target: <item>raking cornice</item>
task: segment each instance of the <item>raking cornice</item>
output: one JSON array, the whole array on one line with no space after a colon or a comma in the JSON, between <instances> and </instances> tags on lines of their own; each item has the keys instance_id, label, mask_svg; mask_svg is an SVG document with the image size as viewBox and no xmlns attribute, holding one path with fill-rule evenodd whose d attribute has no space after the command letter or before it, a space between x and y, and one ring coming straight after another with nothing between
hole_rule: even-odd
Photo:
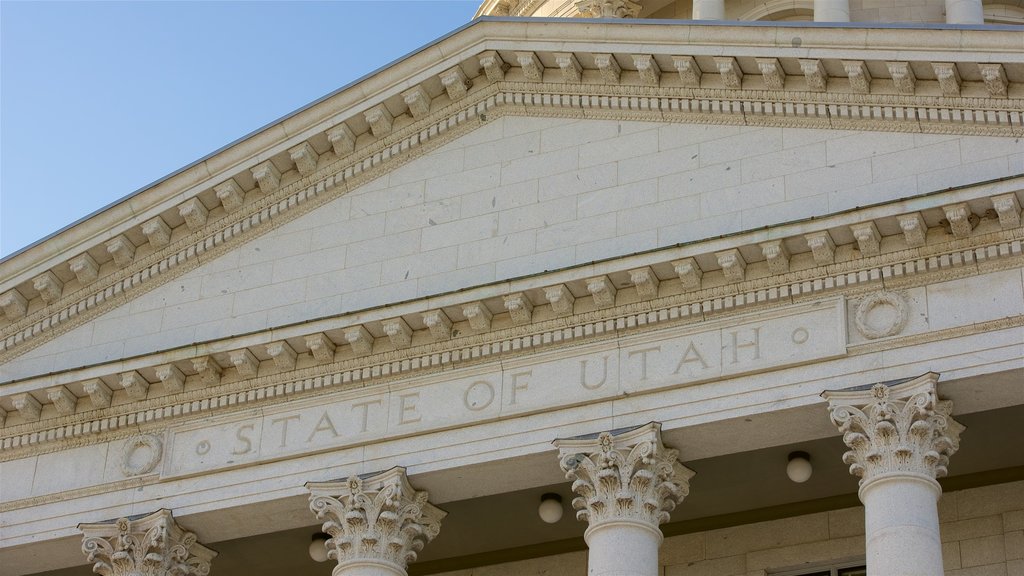
<instances>
[{"instance_id":1,"label":"raking cornice","mask_svg":"<svg viewBox=\"0 0 1024 576\"><path fill-rule=\"evenodd\" d=\"M688 24L588 22L488 19L475 23L120 202L110 208L0 263L0 301L6 320L0 331L0 362L6 361L334 198L498 116L510 114L680 122L1020 136L1024 131L1020 65L1024 64L1024 43L1018 33L997 27L988 30L891 28L714 26ZM898 80L897 71L908 67L944 69L960 67L956 96L945 83L918 72L909 88ZM893 71L855 86L848 64ZM596 57L608 52L621 72L613 75L599 69L610 61ZM802 75L781 73L786 67L804 70ZM582 65L575 75L563 67Z\"/></svg>"}]
</instances>

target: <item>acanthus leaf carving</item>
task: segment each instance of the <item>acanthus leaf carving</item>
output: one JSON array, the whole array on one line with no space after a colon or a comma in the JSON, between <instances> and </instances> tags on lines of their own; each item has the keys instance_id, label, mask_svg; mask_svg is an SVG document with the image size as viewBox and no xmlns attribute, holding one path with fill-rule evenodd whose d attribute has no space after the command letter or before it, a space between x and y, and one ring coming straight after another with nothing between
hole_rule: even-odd
<instances>
[{"instance_id":1,"label":"acanthus leaf carving","mask_svg":"<svg viewBox=\"0 0 1024 576\"><path fill-rule=\"evenodd\" d=\"M912 476L932 481L946 475L949 458L958 450L959 435L965 428L951 417L952 402L939 400L936 389L937 374L929 373L920 377L894 385L882 383L876 384L869 390L849 391L827 391L821 395L829 402L830 418L843 434L843 441L851 449L844 454L843 461L850 466L850 473L860 479L861 488L874 479L896 475Z\"/></svg>"},{"instance_id":2,"label":"acanthus leaf carving","mask_svg":"<svg viewBox=\"0 0 1024 576\"><path fill-rule=\"evenodd\" d=\"M325 543L329 558L337 561L339 568L351 562L377 561L392 565L404 572L408 563L414 561L424 545L439 534L441 521L447 513L428 502L428 492L416 491L409 483L404 468L397 467L387 471L366 477L352 476L346 480L330 482L306 483L310 493L310 508L317 518L324 521L322 529L332 537Z\"/></svg>"},{"instance_id":3,"label":"acanthus leaf carving","mask_svg":"<svg viewBox=\"0 0 1024 576\"><path fill-rule=\"evenodd\" d=\"M93 564L93 571L104 576L204 576L209 574L211 560L216 556L215 552L198 543L194 533L183 530L174 520L170 512L166 510L161 510L142 518L136 519L121 518L113 522L80 524L79 528L84 534L82 549L88 561Z\"/></svg>"},{"instance_id":4,"label":"acanthus leaf carving","mask_svg":"<svg viewBox=\"0 0 1024 576\"><path fill-rule=\"evenodd\" d=\"M567 316L573 313L575 298L574 296L565 284L560 284L544 288L545 296L556 316Z\"/></svg>"},{"instance_id":5,"label":"acanthus leaf carving","mask_svg":"<svg viewBox=\"0 0 1024 576\"><path fill-rule=\"evenodd\" d=\"M696 474L678 461L678 450L668 449L661 443L660 424L653 423L625 432L603 432L596 437L556 440L555 445L559 450L560 465L569 480L573 481L572 490L577 496L572 503L577 512L577 519L587 521L591 528L606 522L629 520L641 522L655 528L669 520L671 511L688 495L690 479Z\"/></svg>"},{"instance_id":6,"label":"acanthus leaf carving","mask_svg":"<svg viewBox=\"0 0 1024 576\"><path fill-rule=\"evenodd\" d=\"M581 0L576 2L576 8L584 17L599 18L638 18L643 7L640 3L629 0Z\"/></svg>"}]
</instances>

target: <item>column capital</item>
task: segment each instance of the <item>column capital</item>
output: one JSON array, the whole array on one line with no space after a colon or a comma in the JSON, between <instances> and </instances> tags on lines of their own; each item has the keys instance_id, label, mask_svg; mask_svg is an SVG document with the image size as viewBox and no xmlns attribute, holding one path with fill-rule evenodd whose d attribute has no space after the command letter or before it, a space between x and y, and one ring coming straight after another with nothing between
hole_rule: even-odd
<instances>
[{"instance_id":1,"label":"column capital","mask_svg":"<svg viewBox=\"0 0 1024 576\"><path fill-rule=\"evenodd\" d=\"M554 444L559 450L560 464L568 479L573 481L572 489L578 496L572 501L579 520L588 520L591 529L604 523L619 521L631 521L643 523L657 531L659 525L669 520L670 512L688 495L690 479L696 474L678 461L678 451L666 448L661 441L660 424L655 422L633 429L607 432L575 438L555 440Z\"/></svg>"},{"instance_id":2,"label":"column capital","mask_svg":"<svg viewBox=\"0 0 1024 576\"><path fill-rule=\"evenodd\" d=\"M958 450L959 436L965 427L951 418L952 402L939 400L936 389L939 374L927 373L919 377L895 384L878 383L869 389L855 390L825 391L822 395L829 403L830 418L843 434L843 441L851 449L844 454L844 462L850 465L850 473L860 478L861 490L874 480L896 476L921 478L934 483L935 479L946 475L949 457Z\"/></svg>"},{"instance_id":3,"label":"column capital","mask_svg":"<svg viewBox=\"0 0 1024 576\"><path fill-rule=\"evenodd\" d=\"M408 563L414 561L424 545L438 535L441 521L447 513L429 503L427 491L417 491L410 485L404 468L396 467L384 472L367 476L352 476L346 480L306 483L310 493L310 509L320 520L324 520L323 530L332 537L326 542L328 557L338 562L335 574L347 564L366 562L385 564L403 575Z\"/></svg>"},{"instance_id":4,"label":"column capital","mask_svg":"<svg viewBox=\"0 0 1024 576\"><path fill-rule=\"evenodd\" d=\"M577 10L585 17L597 18L638 18L643 6L638 2L630 0L578 0L576 3Z\"/></svg>"},{"instance_id":5,"label":"column capital","mask_svg":"<svg viewBox=\"0 0 1024 576\"><path fill-rule=\"evenodd\" d=\"M77 526L84 534L82 549L88 561L94 563L93 571L104 576L204 576L209 574L211 561L217 553L197 542L196 535L181 528L175 521L170 511L162 509L143 517L124 518L102 523L84 523Z\"/></svg>"}]
</instances>

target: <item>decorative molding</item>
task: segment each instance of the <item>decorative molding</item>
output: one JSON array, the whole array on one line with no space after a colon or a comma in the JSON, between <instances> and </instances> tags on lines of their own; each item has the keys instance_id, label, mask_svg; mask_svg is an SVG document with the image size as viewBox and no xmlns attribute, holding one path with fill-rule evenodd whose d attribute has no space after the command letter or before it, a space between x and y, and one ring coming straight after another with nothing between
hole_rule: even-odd
<instances>
[{"instance_id":1,"label":"decorative molding","mask_svg":"<svg viewBox=\"0 0 1024 576\"><path fill-rule=\"evenodd\" d=\"M496 51L490 50L482 53L478 56L478 60L488 80L492 82L499 82L505 79L505 73L511 66L503 60Z\"/></svg>"},{"instance_id":2,"label":"decorative molding","mask_svg":"<svg viewBox=\"0 0 1024 576\"><path fill-rule=\"evenodd\" d=\"M88 253L83 253L69 260L69 267L76 277L79 283L84 286L90 284L96 280L99 275L99 266L93 257Z\"/></svg>"},{"instance_id":3,"label":"decorative molding","mask_svg":"<svg viewBox=\"0 0 1024 576\"><path fill-rule=\"evenodd\" d=\"M59 415L64 416L74 414L78 399L73 393L64 386L56 386L47 390L47 397L54 406Z\"/></svg>"},{"instance_id":4,"label":"decorative molding","mask_svg":"<svg viewBox=\"0 0 1024 576\"><path fill-rule=\"evenodd\" d=\"M642 4L630 0L578 0L575 4L576 8L583 17L600 18L638 18L642 9Z\"/></svg>"},{"instance_id":5,"label":"decorative molding","mask_svg":"<svg viewBox=\"0 0 1024 576\"><path fill-rule=\"evenodd\" d=\"M344 330L344 337L355 356L362 356L369 355L372 351L374 339L372 335L361 325L357 325Z\"/></svg>"},{"instance_id":6,"label":"decorative molding","mask_svg":"<svg viewBox=\"0 0 1024 576\"><path fill-rule=\"evenodd\" d=\"M956 63L943 63L933 62L932 67L941 90L944 96L951 97L959 96L961 89L961 79Z\"/></svg>"},{"instance_id":7,"label":"decorative molding","mask_svg":"<svg viewBox=\"0 0 1024 576\"><path fill-rule=\"evenodd\" d=\"M402 317L388 319L382 322L382 327L392 345L396 349L401 349L411 347L413 331L406 321Z\"/></svg>"},{"instance_id":8,"label":"decorative molding","mask_svg":"<svg viewBox=\"0 0 1024 576\"><path fill-rule=\"evenodd\" d=\"M868 94L870 90L872 78L865 62L861 60L843 60L841 62L846 73L850 89L859 94Z\"/></svg>"},{"instance_id":9,"label":"decorative molding","mask_svg":"<svg viewBox=\"0 0 1024 576\"><path fill-rule=\"evenodd\" d=\"M252 207L239 221L180 237L180 245L160 247L153 243L155 251L131 269L106 273L100 286L88 294L76 294L75 302L63 297L58 310L48 306L36 307L29 319L13 321L3 329L4 338L0 345L0 359L36 346L42 342L77 325L111 306L111 296L142 293L197 265L196 257L204 253L216 255L240 236L248 237L253 230L264 231L300 214L382 169L381 162L401 157L403 162L462 132L451 127L475 118L482 113L501 115L506 105L548 108L555 115L560 107L575 110L574 114L632 118L653 114L662 121L713 122L745 122L759 125L823 127L854 129L908 130L965 134L1011 135L1020 132L1020 107L1008 100L954 97L904 97L887 94L853 94L829 91L822 93L808 92L743 90L743 96L718 89L695 89L680 99L677 88L664 88L664 94L653 99L653 107L634 110L629 101L635 100L636 86L607 86L635 94L611 95L597 99L566 93L536 99L536 93L504 92L505 87L533 91L541 87L535 83L520 86L509 84L479 91L479 100L458 111L444 110L422 121L445 127L432 131L416 125L403 128L404 144L371 143L365 147L366 158L357 158L339 168L341 159L306 178L297 181ZM326 131L338 155L354 152L356 136L343 122ZM770 102L786 102L782 107Z\"/></svg>"},{"instance_id":10,"label":"decorative molding","mask_svg":"<svg viewBox=\"0 0 1024 576\"><path fill-rule=\"evenodd\" d=\"M129 438L124 444L122 450L120 468L125 477L139 476L151 473L160 461L162 457L162 443L160 437L154 434L138 434ZM138 456L142 451L142 458Z\"/></svg>"},{"instance_id":11,"label":"decorative molding","mask_svg":"<svg viewBox=\"0 0 1024 576\"><path fill-rule=\"evenodd\" d=\"M155 374L162 384L165 392L171 394L180 392L184 389L186 377L178 367L173 364L165 364L156 367Z\"/></svg>"},{"instance_id":12,"label":"decorative molding","mask_svg":"<svg viewBox=\"0 0 1024 576\"><path fill-rule=\"evenodd\" d=\"M997 214L1001 227L1005 230L1014 229L1021 226L1021 206L1014 192L991 197L993 207Z\"/></svg>"},{"instance_id":13,"label":"decorative molding","mask_svg":"<svg viewBox=\"0 0 1024 576\"><path fill-rule=\"evenodd\" d=\"M162 217L157 216L148 220L141 225L141 230L148 240L151 246L155 250L161 249L170 243L171 235L171 230Z\"/></svg>"},{"instance_id":14,"label":"decorative molding","mask_svg":"<svg viewBox=\"0 0 1024 576\"><path fill-rule=\"evenodd\" d=\"M309 348L312 355L317 362L322 364L334 361L336 350L336 346L332 340L322 333L317 333L305 336L305 345Z\"/></svg>"},{"instance_id":15,"label":"decorative molding","mask_svg":"<svg viewBox=\"0 0 1024 576\"><path fill-rule=\"evenodd\" d=\"M194 197L179 205L179 214L185 220L187 227L193 230L198 230L203 228L208 220L209 212L208 210L198 197Z\"/></svg>"},{"instance_id":16,"label":"decorative molding","mask_svg":"<svg viewBox=\"0 0 1024 576\"><path fill-rule=\"evenodd\" d=\"M783 90L785 86L785 81L786 75L778 59L773 57L771 58L754 58L757 64L766 87L770 90Z\"/></svg>"},{"instance_id":17,"label":"decorative molding","mask_svg":"<svg viewBox=\"0 0 1024 576\"><path fill-rule=\"evenodd\" d=\"M880 248L881 236L874 222L870 221L851 225L850 229L857 243L860 252L862 256L877 256L880 252Z\"/></svg>"},{"instance_id":18,"label":"decorative molding","mask_svg":"<svg viewBox=\"0 0 1024 576\"><path fill-rule=\"evenodd\" d=\"M93 378L83 382L83 388L85 392L90 398L93 409L107 408L110 407L113 393L107 385L101 380L97 378Z\"/></svg>"},{"instance_id":19,"label":"decorative molding","mask_svg":"<svg viewBox=\"0 0 1024 576\"><path fill-rule=\"evenodd\" d=\"M556 62L562 73L563 81L567 83L580 83L582 80L582 69L574 53L569 53L557 52L553 54Z\"/></svg>"},{"instance_id":20,"label":"decorative molding","mask_svg":"<svg viewBox=\"0 0 1024 576\"><path fill-rule=\"evenodd\" d=\"M544 288L545 297L548 301L555 315L561 317L572 315L574 310L575 297L565 284L560 284Z\"/></svg>"},{"instance_id":21,"label":"decorative molding","mask_svg":"<svg viewBox=\"0 0 1024 576\"><path fill-rule=\"evenodd\" d=\"M26 392L12 396L12 403L14 407L25 421L33 422L39 420L41 415L42 406L40 402L34 398L31 394Z\"/></svg>"},{"instance_id":22,"label":"decorative molding","mask_svg":"<svg viewBox=\"0 0 1024 576\"><path fill-rule=\"evenodd\" d=\"M390 111L382 104L378 105L368 110L364 113L364 117L369 126L374 137L381 138L390 134L393 129L393 117Z\"/></svg>"},{"instance_id":23,"label":"decorative molding","mask_svg":"<svg viewBox=\"0 0 1024 576\"><path fill-rule=\"evenodd\" d=\"M835 244L828 231L821 231L817 232L809 233L804 236L811 251L816 264L820 266L830 264L834 262Z\"/></svg>"},{"instance_id":24,"label":"decorative molding","mask_svg":"<svg viewBox=\"0 0 1024 576\"><path fill-rule=\"evenodd\" d=\"M870 340L897 335L902 331L908 320L908 308L905 298L899 294L889 291L879 291L866 296L857 306L855 314L855 328L862 336ZM880 307L888 307L892 310L892 314L886 318L881 326L874 325L868 318L872 311Z\"/></svg>"},{"instance_id":25,"label":"decorative molding","mask_svg":"<svg viewBox=\"0 0 1024 576\"><path fill-rule=\"evenodd\" d=\"M33 288L38 292L43 302L49 304L57 301L61 297L63 290L63 283L51 270L44 273L32 279Z\"/></svg>"},{"instance_id":26,"label":"decorative molding","mask_svg":"<svg viewBox=\"0 0 1024 576\"><path fill-rule=\"evenodd\" d=\"M745 276L746 263L742 255L738 249L731 249L726 251L716 253L715 255L725 277L732 282L739 282L743 280Z\"/></svg>"},{"instance_id":27,"label":"decorative molding","mask_svg":"<svg viewBox=\"0 0 1024 576\"><path fill-rule=\"evenodd\" d=\"M325 133L332 145L335 154L339 157L343 157L353 152L355 148L356 137L350 128L343 122L325 131Z\"/></svg>"},{"instance_id":28,"label":"decorative molding","mask_svg":"<svg viewBox=\"0 0 1024 576\"><path fill-rule=\"evenodd\" d=\"M699 66L693 57L688 56L673 56L673 62L683 86L690 88L699 88L702 76L702 72Z\"/></svg>"},{"instance_id":29,"label":"decorative molding","mask_svg":"<svg viewBox=\"0 0 1024 576\"><path fill-rule=\"evenodd\" d=\"M600 276L598 277L590 278L586 280L586 287L593 299L595 306L600 309L614 307L617 291L612 281L606 276Z\"/></svg>"},{"instance_id":30,"label":"decorative molding","mask_svg":"<svg viewBox=\"0 0 1024 576\"><path fill-rule=\"evenodd\" d=\"M620 83L621 77L621 67L618 63L614 55L609 53L602 54L594 54L595 66L596 64L603 82L616 85Z\"/></svg>"},{"instance_id":31,"label":"decorative molding","mask_svg":"<svg viewBox=\"0 0 1024 576\"><path fill-rule=\"evenodd\" d=\"M202 356L204 357L193 358L192 361L193 368L200 377L203 386L207 387L214 386L220 383L222 370L219 364L210 356Z\"/></svg>"},{"instance_id":32,"label":"decorative molding","mask_svg":"<svg viewBox=\"0 0 1024 576\"><path fill-rule=\"evenodd\" d=\"M443 342L452 338L452 322L443 310L438 309L425 312L421 315L424 324L429 331L433 339L438 342Z\"/></svg>"},{"instance_id":33,"label":"decorative molding","mask_svg":"<svg viewBox=\"0 0 1024 576\"><path fill-rule=\"evenodd\" d=\"M942 207L950 227L951 232L953 236L960 239L969 237L971 232L978 220L977 216L972 213L969 205L965 202L948 205Z\"/></svg>"},{"instance_id":34,"label":"decorative molding","mask_svg":"<svg viewBox=\"0 0 1024 576\"><path fill-rule=\"evenodd\" d=\"M458 101L465 97L468 93L469 89L472 85L472 80L468 78L461 66L457 65L441 73L440 78L443 85L451 101Z\"/></svg>"},{"instance_id":35,"label":"decorative molding","mask_svg":"<svg viewBox=\"0 0 1024 576\"><path fill-rule=\"evenodd\" d=\"M876 384L869 390L847 391L826 391L821 395L828 401L831 420L843 434L843 441L851 449L844 454L843 461L850 466L850 473L860 478L861 490L874 480L894 476L909 476L926 480L938 486L934 479L947 475L948 458L957 451L963 426L951 418L952 402L939 400L936 391L937 374L929 373L915 379L895 385Z\"/></svg>"},{"instance_id":36,"label":"decorative molding","mask_svg":"<svg viewBox=\"0 0 1024 576\"><path fill-rule=\"evenodd\" d=\"M919 212L897 216L900 227L903 232L906 243L911 247L918 247L923 246L926 242L927 226L923 218Z\"/></svg>"},{"instance_id":37,"label":"decorative molding","mask_svg":"<svg viewBox=\"0 0 1024 576\"><path fill-rule=\"evenodd\" d=\"M759 245L767 263L771 274L784 274L789 272L790 267L789 262L790 256L783 240L778 239L764 242Z\"/></svg>"},{"instance_id":38,"label":"decorative molding","mask_svg":"<svg viewBox=\"0 0 1024 576\"><path fill-rule=\"evenodd\" d=\"M1003 64L998 63L980 63L978 66L983 81L990 96L996 98L1003 98L1008 96L1008 82Z\"/></svg>"},{"instance_id":39,"label":"decorative molding","mask_svg":"<svg viewBox=\"0 0 1024 576\"><path fill-rule=\"evenodd\" d=\"M916 83L916 77L908 62L885 62L887 67L895 89L897 93L902 94L911 95L915 93Z\"/></svg>"},{"instance_id":40,"label":"decorative molding","mask_svg":"<svg viewBox=\"0 0 1024 576\"><path fill-rule=\"evenodd\" d=\"M270 194L278 190L280 186L281 174L272 161L267 160L255 166L250 170L252 177L256 180L261 191L265 194Z\"/></svg>"},{"instance_id":41,"label":"decorative molding","mask_svg":"<svg viewBox=\"0 0 1024 576\"><path fill-rule=\"evenodd\" d=\"M10 321L14 321L25 317L28 306L28 300L15 289L12 289L0 294L0 309L2 309L6 318Z\"/></svg>"},{"instance_id":42,"label":"decorative molding","mask_svg":"<svg viewBox=\"0 0 1024 576\"><path fill-rule=\"evenodd\" d=\"M119 235L106 242L106 250L112 257L115 263L118 268L127 268L133 263L136 249L133 243L124 235ZM198 199L194 200L198 203Z\"/></svg>"},{"instance_id":43,"label":"decorative molding","mask_svg":"<svg viewBox=\"0 0 1024 576\"><path fill-rule=\"evenodd\" d=\"M310 482L305 485L310 492L310 509L323 524L322 530L332 537L325 542L329 558L338 562L334 574L343 574L347 565L377 563L390 567L389 572L404 573L408 563L415 561L422 547L439 534L441 522L447 513L429 503L427 491L417 491L410 485L404 468L397 467L385 472L361 477L353 476L346 480L327 482Z\"/></svg>"},{"instance_id":44,"label":"decorative molding","mask_svg":"<svg viewBox=\"0 0 1024 576\"><path fill-rule=\"evenodd\" d=\"M491 326L492 314L486 305L482 302L477 301L468 303L463 306L463 313L469 322L472 329L478 332L490 331Z\"/></svg>"},{"instance_id":45,"label":"decorative molding","mask_svg":"<svg viewBox=\"0 0 1024 576\"><path fill-rule=\"evenodd\" d=\"M526 79L531 82L542 82L544 68L537 56L533 51L528 52L515 52L518 63Z\"/></svg>"},{"instance_id":46,"label":"decorative molding","mask_svg":"<svg viewBox=\"0 0 1024 576\"><path fill-rule=\"evenodd\" d=\"M302 176L309 176L315 173L317 165L319 159L319 155L308 141L293 147L288 150L290 159L294 162L297 170Z\"/></svg>"},{"instance_id":47,"label":"decorative molding","mask_svg":"<svg viewBox=\"0 0 1024 576\"><path fill-rule=\"evenodd\" d=\"M422 85L418 84L402 93L403 99L408 108L411 115L414 119L421 119L429 114L432 99Z\"/></svg>"},{"instance_id":48,"label":"decorative molding","mask_svg":"<svg viewBox=\"0 0 1024 576\"><path fill-rule=\"evenodd\" d=\"M825 92L827 89L828 75L820 59L799 59L800 66L805 78L809 90L816 92Z\"/></svg>"},{"instance_id":49,"label":"decorative molding","mask_svg":"<svg viewBox=\"0 0 1024 576\"><path fill-rule=\"evenodd\" d=\"M633 54L632 57L634 64L640 76L641 84L649 86L656 86L660 85L661 71L652 54Z\"/></svg>"},{"instance_id":50,"label":"decorative molding","mask_svg":"<svg viewBox=\"0 0 1024 576\"><path fill-rule=\"evenodd\" d=\"M122 387L130 398L134 400L145 400L147 396L150 383L136 371L130 371L119 374L119 382Z\"/></svg>"},{"instance_id":51,"label":"decorative molding","mask_svg":"<svg viewBox=\"0 0 1024 576\"><path fill-rule=\"evenodd\" d=\"M660 281L654 272L650 267L642 267L644 268L633 269L628 271L631 282L636 289L638 295L641 300L651 300L658 297Z\"/></svg>"},{"instance_id":52,"label":"decorative molding","mask_svg":"<svg viewBox=\"0 0 1024 576\"><path fill-rule=\"evenodd\" d=\"M84 535L82 549L89 563L93 563L93 572L106 576L206 576L210 570L210 563L217 553L198 543L195 534L184 530L175 522L170 511L160 510L144 517L136 519L121 518L113 522L79 524L78 528Z\"/></svg>"},{"instance_id":53,"label":"decorative molding","mask_svg":"<svg viewBox=\"0 0 1024 576\"><path fill-rule=\"evenodd\" d=\"M559 451L559 463L577 496L572 503L577 512L577 519L587 521L591 530L602 524L626 520L643 523L655 529L669 520L671 511L689 494L689 481L696 473L679 463L677 450L666 448L662 443L659 423L651 423L631 430L616 432L602 432L597 437L562 439L555 440L554 444Z\"/></svg>"},{"instance_id":54,"label":"decorative molding","mask_svg":"<svg viewBox=\"0 0 1024 576\"><path fill-rule=\"evenodd\" d=\"M728 56L715 56L714 61L725 87L731 89L741 89L742 83L743 73L734 57Z\"/></svg>"},{"instance_id":55,"label":"decorative molding","mask_svg":"<svg viewBox=\"0 0 1024 576\"><path fill-rule=\"evenodd\" d=\"M700 290L703 271L693 257L675 261L671 263L685 291Z\"/></svg>"},{"instance_id":56,"label":"decorative molding","mask_svg":"<svg viewBox=\"0 0 1024 576\"><path fill-rule=\"evenodd\" d=\"M266 352L272 359L275 366L281 371L289 371L295 368L298 356L296 352L288 342L283 341L272 342L266 346Z\"/></svg>"},{"instance_id":57,"label":"decorative molding","mask_svg":"<svg viewBox=\"0 0 1024 576\"><path fill-rule=\"evenodd\" d=\"M533 304L525 293L520 292L518 293L510 294L503 297L504 306L509 313L513 323L517 325L522 325L530 323L532 319Z\"/></svg>"},{"instance_id":58,"label":"decorative molding","mask_svg":"<svg viewBox=\"0 0 1024 576\"><path fill-rule=\"evenodd\" d=\"M253 353L246 348L238 350L229 351L229 359L231 363L235 368L238 374L243 378L248 378L255 377L258 373L260 363Z\"/></svg>"}]
</instances>

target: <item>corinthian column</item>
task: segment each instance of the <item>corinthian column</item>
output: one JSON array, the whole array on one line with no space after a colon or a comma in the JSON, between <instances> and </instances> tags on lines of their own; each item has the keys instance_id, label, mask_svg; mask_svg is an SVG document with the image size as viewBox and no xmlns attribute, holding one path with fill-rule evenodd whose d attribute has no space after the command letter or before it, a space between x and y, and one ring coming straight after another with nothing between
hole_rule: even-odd
<instances>
[{"instance_id":1,"label":"corinthian column","mask_svg":"<svg viewBox=\"0 0 1024 576\"><path fill-rule=\"evenodd\" d=\"M93 572L106 576L204 576L209 574L211 561L217 553L199 544L194 533L186 531L177 525L170 511L160 510L146 516L134 519L122 518L111 522L84 524L78 526L84 535L82 548L89 562L94 563Z\"/></svg>"},{"instance_id":2,"label":"corinthian column","mask_svg":"<svg viewBox=\"0 0 1024 576\"><path fill-rule=\"evenodd\" d=\"M929 373L920 377L894 385L876 384L868 390L848 391L826 391L821 395L828 401L831 419L843 434L844 443L851 449L843 457L852 474L860 478L859 497L865 507L867 570L869 576L943 576L937 504L942 489L935 478L946 476L948 459L958 448L959 436L964 427L951 418L952 402L938 400L936 389L938 374Z\"/></svg>"},{"instance_id":3,"label":"corinthian column","mask_svg":"<svg viewBox=\"0 0 1024 576\"><path fill-rule=\"evenodd\" d=\"M319 520L324 520L323 531L332 537L325 543L329 557L338 563L332 572L333 576L406 576L408 563L414 561L424 545L439 534L440 522L447 514L429 503L427 492L414 490L409 483L404 468L396 467L388 471L366 477L353 476L344 481L307 483L306 487L310 490L310 507Z\"/></svg>"},{"instance_id":4,"label":"corinthian column","mask_svg":"<svg viewBox=\"0 0 1024 576\"><path fill-rule=\"evenodd\" d=\"M590 523L584 536L589 548L588 576L655 576L659 575L658 550L663 538L659 525L667 521L671 512L688 493L690 478L696 473L680 464L677 450L667 449L661 442L659 423L651 423L631 430L604 432L598 435L556 440L561 465L577 496L572 503L577 512L577 519Z\"/></svg>"}]
</instances>

